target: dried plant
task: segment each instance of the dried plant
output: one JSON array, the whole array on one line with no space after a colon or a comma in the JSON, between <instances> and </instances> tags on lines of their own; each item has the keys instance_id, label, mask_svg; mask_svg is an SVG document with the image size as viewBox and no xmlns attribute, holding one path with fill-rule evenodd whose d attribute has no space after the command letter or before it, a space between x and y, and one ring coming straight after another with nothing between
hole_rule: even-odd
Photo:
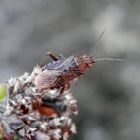
<instances>
[{"instance_id":1,"label":"dried plant","mask_svg":"<svg viewBox=\"0 0 140 140\"><path fill-rule=\"evenodd\" d=\"M76 115L78 114L77 105L77 101L71 91L70 86L73 81L81 75L92 66L94 62L99 60L93 60L91 56L87 56L85 55L77 57L75 56L68 57L67 59L63 56L59 54L59 58L55 57L52 53L47 53L47 54L41 63L40 66L36 66L31 73L25 73L18 77L9 79L7 83L0 87L0 101L1 99L0 106L0 128L1 136L3 140L48 140L67 140L71 134L76 133L76 129L75 125L72 121L71 116L72 114ZM44 60L48 54L54 61L48 64L44 64ZM5 98L3 93L6 93Z\"/></svg>"},{"instance_id":2,"label":"dried plant","mask_svg":"<svg viewBox=\"0 0 140 140\"><path fill-rule=\"evenodd\" d=\"M62 139L66 140L72 133L76 133L76 130L75 125L72 121L70 117L71 114L76 114L78 113L77 108L77 102L73 95L71 91L69 90L64 91L64 95L63 96L59 96L60 90L58 89L49 89L42 92L39 92L34 84L34 80L37 75L39 74L41 69L39 67L35 67L32 73L31 74L27 73L24 74L17 78L12 78L8 81L7 86L9 93L9 97L6 96L6 101L7 99L8 103L6 106L6 111L1 105L1 128L2 138L6 140L12 140L16 137L21 140L23 139L26 140L26 139L33 140L33 139L38 140L57 140Z\"/></svg>"}]
</instances>

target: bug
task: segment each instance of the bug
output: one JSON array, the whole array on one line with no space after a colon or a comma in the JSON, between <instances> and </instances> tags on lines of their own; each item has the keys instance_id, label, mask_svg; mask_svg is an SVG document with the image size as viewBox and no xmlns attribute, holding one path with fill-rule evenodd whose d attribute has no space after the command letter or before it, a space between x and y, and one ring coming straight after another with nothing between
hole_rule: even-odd
<instances>
[{"instance_id":1,"label":"bug","mask_svg":"<svg viewBox=\"0 0 140 140\"><path fill-rule=\"evenodd\" d=\"M94 60L92 56L85 55L79 56L71 56L67 58L60 54L58 59L54 54L50 53L52 52L47 52L41 62L40 66L42 70L40 74L39 73L35 79L35 84L36 86L40 91L48 89L61 89L60 94L61 96L65 90L69 88L70 84L74 79L79 77L83 74L90 68L92 67L95 62L104 60L121 61L125 61L121 59L106 58L96 59ZM45 66L44 63L46 56L50 56L53 60L54 61L47 64Z\"/></svg>"}]
</instances>

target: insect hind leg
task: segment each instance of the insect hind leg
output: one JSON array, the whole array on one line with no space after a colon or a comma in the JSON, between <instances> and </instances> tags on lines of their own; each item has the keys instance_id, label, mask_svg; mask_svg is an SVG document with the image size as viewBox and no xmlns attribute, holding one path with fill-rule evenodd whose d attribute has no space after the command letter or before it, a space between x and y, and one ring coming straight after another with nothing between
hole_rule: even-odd
<instances>
[{"instance_id":1,"label":"insect hind leg","mask_svg":"<svg viewBox=\"0 0 140 140\"><path fill-rule=\"evenodd\" d=\"M58 61L60 59L56 57L53 53L49 52L48 52L46 53L45 53L40 63L40 67L43 67L46 60L46 57L49 56L50 56L51 59L55 61Z\"/></svg>"},{"instance_id":2,"label":"insect hind leg","mask_svg":"<svg viewBox=\"0 0 140 140\"><path fill-rule=\"evenodd\" d=\"M61 60L65 60L66 59L63 54L59 54L59 59Z\"/></svg>"}]
</instances>

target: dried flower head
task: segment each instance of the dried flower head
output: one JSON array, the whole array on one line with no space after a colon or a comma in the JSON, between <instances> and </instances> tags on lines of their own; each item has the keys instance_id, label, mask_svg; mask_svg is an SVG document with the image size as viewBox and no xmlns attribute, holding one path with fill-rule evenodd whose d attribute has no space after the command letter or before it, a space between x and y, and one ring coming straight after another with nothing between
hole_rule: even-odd
<instances>
[{"instance_id":1,"label":"dried flower head","mask_svg":"<svg viewBox=\"0 0 140 140\"><path fill-rule=\"evenodd\" d=\"M14 78L10 78L7 83L0 86L0 132L2 139L7 140L12 140L16 139L21 140L67 140L71 134L76 133L76 129L75 125L72 121L71 116L72 114L76 115L78 114L77 105L77 101L70 90L70 86L72 82L73 82L93 65L94 62L101 60L108 60L107 58L99 59L93 61L92 57L84 55L82 56L71 56L67 58L60 54L58 58L49 52L45 56L49 55L53 60L53 62L44 65L44 59L40 66L36 66L31 73L27 73L27 72L20 76ZM108 59L113 61L114 59Z\"/></svg>"},{"instance_id":2,"label":"dried flower head","mask_svg":"<svg viewBox=\"0 0 140 140\"><path fill-rule=\"evenodd\" d=\"M9 140L19 139L22 140L63 140L67 140L70 135L76 132L76 128L70 116L78 113L77 106L77 102L75 98L69 88L68 88L63 91L63 95L60 96L60 93L63 87L57 88L43 88L43 90L39 90L37 82L40 77L43 79L45 77L45 80L51 80L48 78L53 77L54 78L57 74L50 71L45 70L45 74L47 74L47 79L45 76L42 72L43 72L43 67L36 66L31 73L25 73L18 77L14 78L10 78L6 84L5 89L0 88L0 91L7 92L4 102L0 102L0 105L5 107L0 108L0 132L2 139ZM43 85L42 82L41 89Z\"/></svg>"}]
</instances>

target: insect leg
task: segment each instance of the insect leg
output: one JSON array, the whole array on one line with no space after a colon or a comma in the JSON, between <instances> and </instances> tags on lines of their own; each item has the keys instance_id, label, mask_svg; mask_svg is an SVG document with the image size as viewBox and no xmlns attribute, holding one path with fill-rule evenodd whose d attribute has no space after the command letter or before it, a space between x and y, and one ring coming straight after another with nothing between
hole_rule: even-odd
<instances>
[{"instance_id":1,"label":"insect leg","mask_svg":"<svg viewBox=\"0 0 140 140\"><path fill-rule=\"evenodd\" d=\"M59 96L63 95L64 91L65 91L65 87L63 87L60 92Z\"/></svg>"},{"instance_id":2,"label":"insect leg","mask_svg":"<svg viewBox=\"0 0 140 140\"><path fill-rule=\"evenodd\" d=\"M44 55L40 63L40 67L43 67L45 60L46 62L46 57L49 56L51 57L49 58L51 58L55 61L59 60L60 59L56 57L53 53L49 52L48 52L45 54Z\"/></svg>"},{"instance_id":3,"label":"insect leg","mask_svg":"<svg viewBox=\"0 0 140 140\"><path fill-rule=\"evenodd\" d=\"M68 90L70 86L69 82L68 84L67 84L61 89L60 94L59 96L63 95L65 90Z\"/></svg>"},{"instance_id":4,"label":"insect leg","mask_svg":"<svg viewBox=\"0 0 140 140\"><path fill-rule=\"evenodd\" d=\"M56 57L53 53L49 52L48 52L45 54L50 56L50 59L51 57L54 61L58 61L60 59Z\"/></svg>"},{"instance_id":5,"label":"insect leg","mask_svg":"<svg viewBox=\"0 0 140 140\"><path fill-rule=\"evenodd\" d=\"M61 60L65 60L66 59L63 54L59 54L59 59Z\"/></svg>"}]
</instances>

